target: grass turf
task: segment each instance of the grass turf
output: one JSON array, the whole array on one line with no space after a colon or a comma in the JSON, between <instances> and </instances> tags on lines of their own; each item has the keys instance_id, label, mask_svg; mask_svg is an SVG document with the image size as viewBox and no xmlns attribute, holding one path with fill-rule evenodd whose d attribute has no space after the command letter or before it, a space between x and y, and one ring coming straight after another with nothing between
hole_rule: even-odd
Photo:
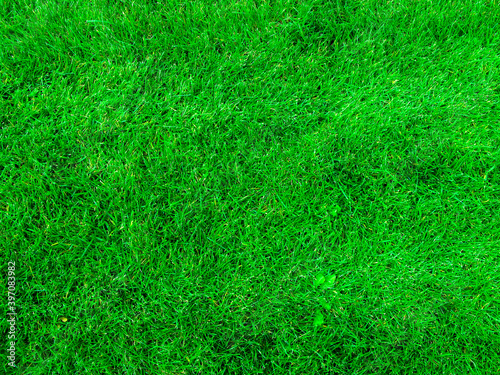
<instances>
[{"instance_id":1,"label":"grass turf","mask_svg":"<svg viewBox=\"0 0 500 375\"><path fill-rule=\"evenodd\" d=\"M500 369L500 168L500 10L498 1L214 1L18 1L3 1L0 10L0 211L1 257L6 270L8 260L16 261L18 323L16 358L18 374L376 374L494 374ZM331 288L322 289L313 285L321 276L336 275ZM313 325L319 311L325 321Z\"/></svg>"}]
</instances>

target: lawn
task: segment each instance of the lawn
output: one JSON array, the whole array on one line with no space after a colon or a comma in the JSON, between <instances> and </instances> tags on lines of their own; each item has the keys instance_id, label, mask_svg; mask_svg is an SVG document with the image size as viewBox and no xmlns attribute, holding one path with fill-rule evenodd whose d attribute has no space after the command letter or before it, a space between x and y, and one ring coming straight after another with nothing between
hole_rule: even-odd
<instances>
[{"instance_id":1,"label":"lawn","mask_svg":"<svg viewBox=\"0 0 500 375\"><path fill-rule=\"evenodd\" d=\"M3 316L15 310L15 367L7 361L10 326L5 318L1 321L2 368L10 374L391 374L500 374L500 1L494 0L429 1L335 0L202 1L4 0L0 7L0 242ZM7 291L15 279L14 299Z\"/></svg>"}]
</instances>

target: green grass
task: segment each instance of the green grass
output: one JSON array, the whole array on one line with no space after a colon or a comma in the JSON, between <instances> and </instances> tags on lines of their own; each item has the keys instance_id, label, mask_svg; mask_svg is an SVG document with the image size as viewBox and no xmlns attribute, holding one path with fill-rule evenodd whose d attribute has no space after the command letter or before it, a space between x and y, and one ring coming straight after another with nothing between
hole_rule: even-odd
<instances>
[{"instance_id":1,"label":"green grass","mask_svg":"<svg viewBox=\"0 0 500 375\"><path fill-rule=\"evenodd\" d=\"M7 261L16 261L18 323L15 371L3 359L1 366L11 374L496 374L500 372L500 9L499 1L298 1L77 1L5 1L0 6L0 242L5 292ZM320 288L321 276L336 276L330 288ZM319 310L325 321L314 325ZM6 333L2 335L2 348L8 343ZM0 302L6 312L7 294Z\"/></svg>"}]
</instances>

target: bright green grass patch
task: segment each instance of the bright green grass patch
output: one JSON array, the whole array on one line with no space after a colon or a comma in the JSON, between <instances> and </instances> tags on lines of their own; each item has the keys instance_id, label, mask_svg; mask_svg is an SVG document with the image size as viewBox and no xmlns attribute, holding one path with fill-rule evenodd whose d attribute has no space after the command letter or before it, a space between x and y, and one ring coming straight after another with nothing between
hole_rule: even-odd
<instances>
[{"instance_id":1,"label":"bright green grass patch","mask_svg":"<svg viewBox=\"0 0 500 375\"><path fill-rule=\"evenodd\" d=\"M16 351L18 374L100 373L105 374L489 374L498 371L500 360L500 54L500 4L495 1L190 1L20 1L4 1L0 7L0 238L3 267L15 260L18 316ZM12 372L5 359L1 366Z\"/></svg>"}]
</instances>

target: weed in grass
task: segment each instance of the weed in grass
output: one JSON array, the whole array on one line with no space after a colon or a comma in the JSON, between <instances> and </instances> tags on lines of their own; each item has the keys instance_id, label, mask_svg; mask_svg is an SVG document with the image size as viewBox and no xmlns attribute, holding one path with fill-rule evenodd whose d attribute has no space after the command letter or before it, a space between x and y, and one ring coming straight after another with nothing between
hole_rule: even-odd
<instances>
[{"instance_id":1,"label":"weed in grass","mask_svg":"<svg viewBox=\"0 0 500 375\"><path fill-rule=\"evenodd\" d=\"M318 274L314 283L314 287L320 287L323 291L323 292L319 298L319 303L322 308L327 311L333 307L329 301L329 297L324 291L329 289L334 287L334 284L336 279L336 275L329 275L325 277L323 274ZM324 321L324 313L321 309L317 309L316 314L314 320L314 326L318 327L319 326L323 325Z\"/></svg>"}]
</instances>

